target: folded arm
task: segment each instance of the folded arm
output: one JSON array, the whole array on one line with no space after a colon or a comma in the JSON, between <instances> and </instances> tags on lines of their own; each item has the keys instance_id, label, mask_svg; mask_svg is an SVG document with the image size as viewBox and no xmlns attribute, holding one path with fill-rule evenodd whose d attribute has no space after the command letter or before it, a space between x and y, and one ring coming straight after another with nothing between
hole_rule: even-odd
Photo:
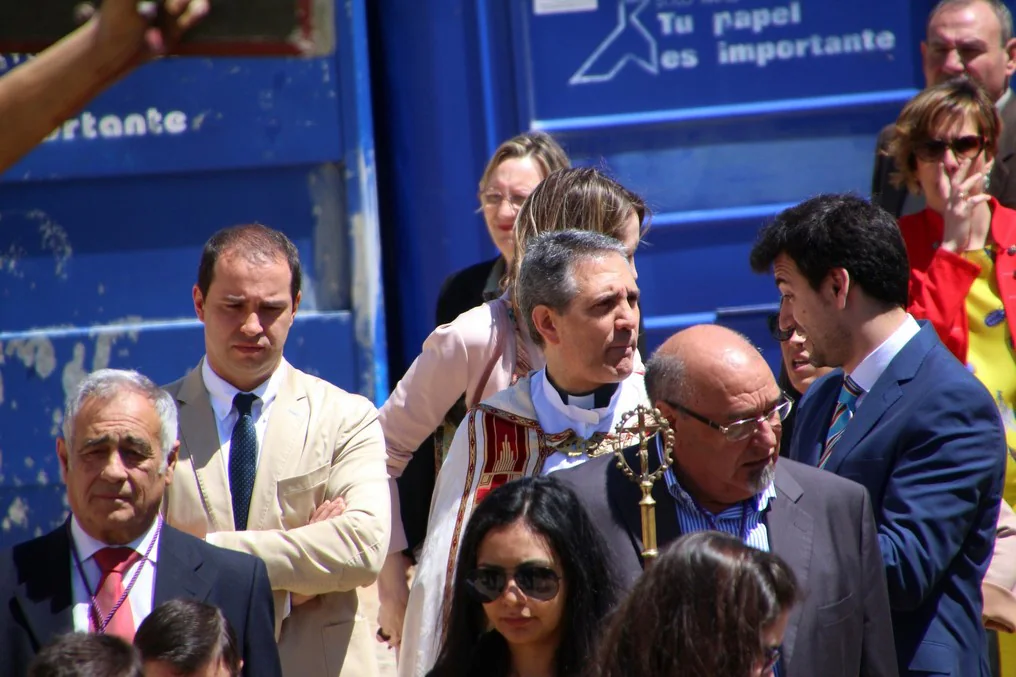
<instances>
[{"instance_id":1,"label":"folded arm","mask_svg":"<svg viewBox=\"0 0 1016 677\"><path fill-rule=\"evenodd\" d=\"M344 506L340 515L288 529L209 533L207 541L216 545L253 554L265 561L273 589L306 595L315 595L351 590L374 582L387 551L391 521L388 479L384 463L384 441L374 408L364 399L356 398L353 405L344 402L345 416L339 415L345 428L337 437L324 499L331 500L341 498Z\"/></svg>"}]
</instances>

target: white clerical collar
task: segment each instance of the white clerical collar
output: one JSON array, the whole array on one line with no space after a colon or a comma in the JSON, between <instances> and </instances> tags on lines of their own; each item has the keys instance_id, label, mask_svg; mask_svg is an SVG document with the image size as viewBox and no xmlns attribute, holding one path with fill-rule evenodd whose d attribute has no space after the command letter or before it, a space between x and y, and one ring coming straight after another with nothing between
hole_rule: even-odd
<instances>
[{"instance_id":1,"label":"white clerical collar","mask_svg":"<svg viewBox=\"0 0 1016 677\"><path fill-rule=\"evenodd\" d=\"M1004 93L1002 95L996 102L995 105L997 110L1000 111L1002 110L1012 97L1012 90L1007 86Z\"/></svg>"},{"instance_id":2,"label":"white clerical collar","mask_svg":"<svg viewBox=\"0 0 1016 677\"><path fill-rule=\"evenodd\" d=\"M571 428L580 438L588 438L596 432L609 432L613 422L613 412L624 388L624 383L619 384L606 407L588 409L572 404L566 404L558 392L546 377L546 367L532 374L530 388L533 404L542 430L547 434L555 434Z\"/></svg>"},{"instance_id":3,"label":"white clerical collar","mask_svg":"<svg viewBox=\"0 0 1016 677\"><path fill-rule=\"evenodd\" d=\"M158 515L143 535L127 544L119 545L108 544L92 537L84 531L76 517L72 516L70 529L73 543L81 562L85 562L92 558L99 550L109 547L129 547L141 555L149 551L148 559L152 562L157 562L158 556L158 542L153 542L157 537L158 531L157 527L162 519Z\"/></svg>"},{"instance_id":4,"label":"white clerical collar","mask_svg":"<svg viewBox=\"0 0 1016 677\"><path fill-rule=\"evenodd\" d=\"M903 322L882 344L862 360L860 364L851 372L850 376L865 393L870 392L879 378L892 360L903 348L920 330L920 326L914 318L908 313Z\"/></svg>"},{"instance_id":5,"label":"white clerical collar","mask_svg":"<svg viewBox=\"0 0 1016 677\"><path fill-rule=\"evenodd\" d=\"M217 419L221 422L226 420L233 410L233 400L238 393L242 392L219 376L211 367L206 355L202 361L201 372L204 384L209 394L211 405ZM289 365L283 358L279 365L268 379L250 392L259 398L262 411L269 406L279 392L284 367Z\"/></svg>"}]
</instances>

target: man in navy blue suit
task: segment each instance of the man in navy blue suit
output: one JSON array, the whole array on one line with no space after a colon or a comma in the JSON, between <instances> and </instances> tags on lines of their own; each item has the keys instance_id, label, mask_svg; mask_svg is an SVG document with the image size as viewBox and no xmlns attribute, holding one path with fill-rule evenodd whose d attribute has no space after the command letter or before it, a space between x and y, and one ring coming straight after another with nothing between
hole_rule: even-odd
<instances>
[{"instance_id":1,"label":"man in navy blue suit","mask_svg":"<svg viewBox=\"0 0 1016 677\"><path fill-rule=\"evenodd\" d=\"M872 501L885 566L900 675L987 676L986 637L982 622L981 584L991 556L1004 475L1006 446L997 408L987 390L944 348L930 324L919 324L906 311L909 269L905 247L894 220L887 212L855 196L822 195L787 210L761 231L750 257L755 272L773 270L781 296L781 326L804 333L813 364L842 368L815 382L802 401L789 456L859 482L867 488Z\"/></svg>"}]
</instances>

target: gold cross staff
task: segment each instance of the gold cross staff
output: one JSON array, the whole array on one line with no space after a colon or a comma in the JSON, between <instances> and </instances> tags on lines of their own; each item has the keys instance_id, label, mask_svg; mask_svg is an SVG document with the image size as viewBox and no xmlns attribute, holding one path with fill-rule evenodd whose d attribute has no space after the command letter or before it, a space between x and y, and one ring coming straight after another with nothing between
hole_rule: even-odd
<instances>
[{"instance_id":1,"label":"gold cross staff","mask_svg":"<svg viewBox=\"0 0 1016 677\"><path fill-rule=\"evenodd\" d=\"M637 437L638 445L639 471L637 472L630 466L624 455L624 449L618 448L614 451L617 461L617 466L627 478L639 484L642 494L639 504L641 513L643 550L642 555L645 567L658 556L655 513L656 502L651 493L654 484L666 471L672 461L671 455L674 443L674 432L669 422L657 408L651 408L640 404L635 409L622 415L616 427L617 436L622 437L627 434ZM648 444L655 435L660 435L663 446L663 453L658 467L650 472Z\"/></svg>"}]
</instances>

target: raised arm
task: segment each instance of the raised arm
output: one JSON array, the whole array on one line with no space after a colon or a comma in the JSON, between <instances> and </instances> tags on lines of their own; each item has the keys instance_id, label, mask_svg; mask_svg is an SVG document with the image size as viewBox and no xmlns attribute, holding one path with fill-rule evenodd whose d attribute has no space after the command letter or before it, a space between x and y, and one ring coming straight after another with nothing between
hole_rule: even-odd
<instances>
[{"instance_id":1,"label":"raised arm","mask_svg":"<svg viewBox=\"0 0 1016 677\"><path fill-rule=\"evenodd\" d=\"M157 28L138 12L138 0L104 0L102 7L85 24L34 58L0 78L0 172L7 170L68 118L78 112L87 102L128 72L153 56L163 53L177 41L182 34L208 12L209 0L165 0L163 25Z\"/></svg>"}]
</instances>

